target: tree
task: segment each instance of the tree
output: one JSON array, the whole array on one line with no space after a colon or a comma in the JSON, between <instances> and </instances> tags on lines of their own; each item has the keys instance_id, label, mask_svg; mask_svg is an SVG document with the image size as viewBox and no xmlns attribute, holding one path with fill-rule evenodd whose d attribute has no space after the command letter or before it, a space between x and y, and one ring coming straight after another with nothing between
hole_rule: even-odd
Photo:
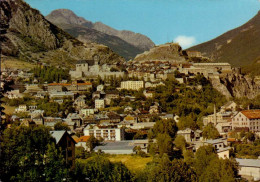
<instances>
[{"instance_id":1,"label":"tree","mask_svg":"<svg viewBox=\"0 0 260 182\"><path fill-rule=\"evenodd\" d=\"M63 163L60 161L56 161L61 159L59 151L58 151L51 145L55 145L55 139L51 137L49 129L43 126L30 127L20 126L13 126L5 130L3 134L3 140L1 144L2 153L1 154L1 164L0 166L1 170L0 179L4 181L46 181L46 176L42 175L46 173L46 168L45 164L50 164L48 167L48 171L54 171L58 168L63 168L58 166ZM56 171L59 173L55 178L62 175L62 171ZM53 157L49 156L55 154ZM51 168L53 164L54 169Z\"/></svg>"},{"instance_id":2,"label":"tree","mask_svg":"<svg viewBox=\"0 0 260 182\"><path fill-rule=\"evenodd\" d=\"M232 161L228 159L220 159L216 158L212 160L211 160L208 166L204 166L206 167L204 171L201 176L200 175L199 181L203 182L206 181L216 181L231 182L235 182L237 177L238 177L238 167L237 163Z\"/></svg>"},{"instance_id":3,"label":"tree","mask_svg":"<svg viewBox=\"0 0 260 182\"><path fill-rule=\"evenodd\" d=\"M178 129L176 123L173 119L170 119L166 120L158 120L154 126L152 132L153 130L153 133L155 137L159 134L167 134L173 139L174 139Z\"/></svg>"},{"instance_id":4,"label":"tree","mask_svg":"<svg viewBox=\"0 0 260 182\"><path fill-rule=\"evenodd\" d=\"M159 155L162 156L164 154L170 155L170 157L173 151L173 146L172 139L168 134L164 133L162 134L158 134L158 136L156 138L158 147Z\"/></svg>"},{"instance_id":5,"label":"tree","mask_svg":"<svg viewBox=\"0 0 260 182\"><path fill-rule=\"evenodd\" d=\"M99 140L95 138L95 137L91 135L89 139L87 140L86 144L90 151L93 151L94 148L99 145Z\"/></svg>"},{"instance_id":6,"label":"tree","mask_svg":"<svg viewBox=\"0 0 260 182\"><path fill-rule=\"evenodd\" d=\"M61 122L57 122L54 126L54 130L56 131L63 130L70 131L70 130L69 126L65 123Z\"/></svg>"},{"instance_id":7,"label":"tree","mask_svg":"<svg viewBox=\"0 0 260 182\"><path fill-rule=\"evenodd\" d=\"M77 181L85 181L83 180L87 179L90 181L96 182L103 181L112 182L116 181L121 182L125 181L128 182L132 181L133 176L132 175L129 170L125 167L125 165L120 162L121 163L112 163L106 158L100 155L96 155L85 161L77 161L76 163L76 167L74 180Z\"/></svg>"},{"instance_id":8,"label":"tree","mask_svg":"<svg viewBox=\"0 0 260 182\"><path fill-rule=\"evenodd\" d=\"M215 139L220 137L220 135L218 131L213 125L214 124L209 123L211 124L208 124L208 125L204 127L202 134L203 138L210 139Z\"/></svg>"},{"instance_id":9,"label":"tree","mask_svg":"<svg viewBox=\"0 0 260 182\"><path fill-rule=\"evenodd\" d=\"M182 160L178 160L176 159L172 161L170 161L167 155L163 155L162 158L156 158L150 163L148 163L142 175L140 175L139 180L139 181L158 182L156 181L163 182L180 182L178 181L187 182L196 181L197 178L195 173L193 169L189 166Z\"/></svg>"},{"instance_id":10,"label":"tree","mask_svg":"<svg viewBox=\"0 0 260 182\"><path fill-rule=\"evenodd\" d=\"M251 132L247 132L246 135L245 135L248 140L252 142L255 141L255 134Z\"/></svg>"},{"instance_id":11,"label":"tree","mask_svg":"<svg viewBox=\"0 0 260 182\"><path fill-rule=\"evenodd\" d=\"M196 123L192 117L190 116L182 116L184 117L180 117L178 124L178 128L181 130L186 130L184 129L188 128L195 130L199 128L198 127Z\"/></svg>"},{"instance_id":12,"label":"tree","mask_svg":"<svg viewBox=\"0 0 260 182\"><path fill-rule=\"evenodd\" d=\"M62 155L60 150L55 148L55 143L50 143L52 144L48 144L46 153L45 162L44 172L46 180L51 182L54 181L62 181L66 175L67 171L65 164L65 161Z\"/></svg>"},{"instance_id":13,"label":"tree","mask_svg":"<svg viewBox=\"0 0 260 182\"><path fill-rule=\"evenodd\" d=\"M187 143L184 137L180 135L177 135L177 136L174 141L175 147L181 150L185 150L185 149L187 145Z\"/></svg>"},{"instance_id":14,"label":"tree","mask_svg":"<svg viewBox=\"0 0 260 182\"><path fill-rule=\"evenodd\" d=\"M213 159L217 159L218 157L216 153L215 152L215 148L209 145L207 146L203 146L198 149L195 155L194 163L194 167L196 172L198 176L202 175L205 169Z\"/></svg>"}]
</instances>

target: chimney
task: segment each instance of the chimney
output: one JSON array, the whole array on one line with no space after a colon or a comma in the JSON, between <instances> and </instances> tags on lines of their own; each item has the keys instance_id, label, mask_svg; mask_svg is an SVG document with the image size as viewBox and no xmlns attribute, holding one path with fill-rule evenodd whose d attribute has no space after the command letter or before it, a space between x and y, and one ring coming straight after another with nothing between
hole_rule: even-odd
<instances>
[{"instance_id":1,"label":"chimney","mask_svg":"<svg viewBox=\"0 0 260 182\"><path fill-rule=\"evenodd\" d=\"M214 103L214 125L218 124L217 123L216 109L216 105Z\"/></svg>"}]
</instances>

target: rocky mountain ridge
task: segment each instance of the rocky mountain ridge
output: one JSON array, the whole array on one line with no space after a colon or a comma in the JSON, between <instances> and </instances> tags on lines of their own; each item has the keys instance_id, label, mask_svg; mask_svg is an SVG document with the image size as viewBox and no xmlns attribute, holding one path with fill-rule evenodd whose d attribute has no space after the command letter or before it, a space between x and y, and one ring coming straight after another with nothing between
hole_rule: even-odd
<instances>
[{"instance_id":1,"label":"rocky mountain ridge","mask_svg":"<svg viewBox=\"0 0 260 182\"><path fill-rule=\"evenodd\" d=\"M38 10L31 8L28 4L21 0L5 0L0 2L1 24L1 33L0 37L2 49L1 56L8 57L15 57L25 61L38 61L56 65L70 66L74 65L74 62L79 59L91 59L95 54L99 55L100 59L105 62L122 62L125 60L105 46L93 43L89 44L84 44L48 21Z\"/></svg>"},{"instance_id":2,"label":"rocky mountain ridge","mask_svg":"<svg viewBox=\"0 0 260 182\"><path fill-rule=\"evenodd\" d=\"M70 10L66 9L60 9L52 11L49 15L45 16L48 20L80 40L84 42L94 42L106 45L119 54L127 59L132 59L138 54L150 49L154 44L149 38L141 34L123 30L124 31L120 31L110 27L100 22L93 23L83 18L78 16Z\"/></svg>"}]
</instances>

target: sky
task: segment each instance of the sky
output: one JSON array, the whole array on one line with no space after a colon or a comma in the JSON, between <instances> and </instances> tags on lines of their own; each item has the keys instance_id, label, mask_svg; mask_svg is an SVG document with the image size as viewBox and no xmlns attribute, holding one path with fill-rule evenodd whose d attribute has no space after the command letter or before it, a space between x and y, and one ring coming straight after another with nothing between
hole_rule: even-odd
<instances>
[{"instance_id":1,"label":"sky","mask_svg":"<svg viewBox=\"0 0 260 182\"><path fill-rule=\"evenodd\" d=\"M260 9L260 0L25 0L32 7L38 9L43 15L47 15L52 11L56 9L69 9L79 16L83 17L87 20L94 22L98 22L99 21L118 30L128 30L148 36L156 45L163 44L167 42L178 42L184 49L194 45L210 40L224 33L245 23L257 14Z\"/></svg>"}]
</instances>

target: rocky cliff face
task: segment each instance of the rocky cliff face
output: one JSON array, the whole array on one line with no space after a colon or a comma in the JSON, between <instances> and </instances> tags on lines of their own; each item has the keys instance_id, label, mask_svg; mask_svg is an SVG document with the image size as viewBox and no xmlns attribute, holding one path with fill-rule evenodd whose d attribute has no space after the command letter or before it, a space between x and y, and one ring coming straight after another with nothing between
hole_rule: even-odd
<instances>
[{"instance_id":1,"label":"rocky cliff face","mask_svg":"<svg viewBox=\"0 0 260 182\"><path fill-rule=\"evenodd\" d=\"M100 22L93 23L81 17L78 17L75 13L70 10L66 9L59 9L53 11L48 15L46 17L48 20L74 36L84 42L93 42L103 44L109 47L120 55L128 59L132 59L138 54L150 49L155 45L147 36L141 34L123 30L124 31L120 31L110 27Z\"/></svg>"},{"instance_id":2,"label":"rocky cliff face","mask_svg":"<svg viewBox=\"0 0 260 182\"><path fill-rule=\"evenodd\" d=\"M6 56L17 57L22 60L31 61L38 61L53 64L66 66L75 64L73 62L79 59L90 59L94 54L98 54L103 62L117 62L124 61L123 59L109 49L108 47L92 43L90 44L84 44L48 21L40 14L38 10L33 9L22 0L0 0L1 26L1 33L0 38L2 46L2 56Z\"/></svg>"},{"instance_id":3,"label":"rocky cliff face","mask_svg":"<svg viewBox=\"0 0 260 182\"><path fill-rule=\"evenodd\" d=\"M145 51L144 53L140 54L135 57L134 61L168 61L181 62L185 62L186 60L181 47L177 44L173 43L169 43L161 45L160 45L150 49L149 51Z\"/></svg>"},{"instance_id":4,"label":"rocky cliff face","mask_svg":"<svg viewBox=\"0 0 260 182\"><path fill-rule=\"evenodd\" d=\"M211 83L212 83L214 88L216 89L224 95L228 97L236 97L240 98L243 97L247 97L251 99L255 97L260 94L260 85L253 79L246 75L246 76L240 74L234 73L230 73L232 74L228 74L220 78L219 79L215 78L210 79Z\"/></svg>"}]
</instances>

